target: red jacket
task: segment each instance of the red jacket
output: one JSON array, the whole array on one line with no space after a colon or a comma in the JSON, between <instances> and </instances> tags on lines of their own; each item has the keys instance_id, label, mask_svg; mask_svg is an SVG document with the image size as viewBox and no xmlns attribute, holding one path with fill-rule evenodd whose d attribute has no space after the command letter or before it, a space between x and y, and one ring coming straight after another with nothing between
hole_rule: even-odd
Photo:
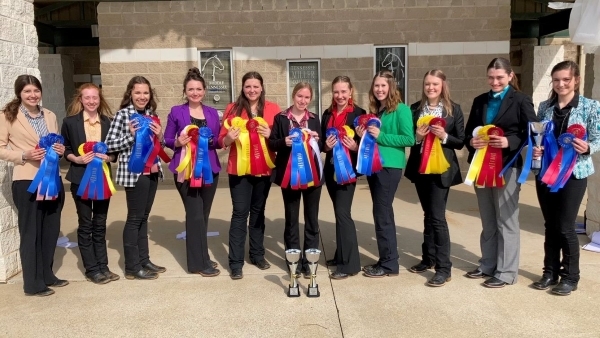
<instances>
[{"instance_id":1,"label":"red jacket","mask_svg":"<svg viewBox=\"0 0 600 338\"><path fill-rule=\"evenodd\" d=\"M263 112L263 117L268 124L271 129L273 125L274 118L281 110L279 106L275 103L267 101L265 101ZM227 170L227 174L237 175L237 152L236 147L230 147L230 151L228 159ZM218 141L220 146L224 149L226 148L223 141L228 131L222 123L221 128L219 135ZM229 114L233 114L232 110L234 106L234 103L230 103L226 108L225 112L223 116L223 122L228 118ZM248 121L248 113L243 109L240 117ZM270 171L268 174L270 175Z\"/></svg>"}]
</instances>

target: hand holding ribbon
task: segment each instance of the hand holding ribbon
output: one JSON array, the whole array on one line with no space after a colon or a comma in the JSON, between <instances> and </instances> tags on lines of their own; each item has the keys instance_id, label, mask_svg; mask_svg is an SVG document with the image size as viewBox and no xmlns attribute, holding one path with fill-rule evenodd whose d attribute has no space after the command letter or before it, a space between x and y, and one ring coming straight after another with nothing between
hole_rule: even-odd
<instances>
[{"instance_id":1,"label":"hand holding ribbon","mask_svg":"<svg viewBox=\"0 0 600 338\"><path fill-rule=\"evenodd\" d=\"M560 135L557 141L560 146L558 152L554 158L541 179L543 183L547 184L550 189L550 192L556 192L564 186L570 177L576 163L578 154L573 146L575 138L585 141L587 140L587 134L585 129L582 125L574 124L567 128L567 132Z\"/></svg>"},{"instance_id":2,"label":"hand holding ribbon","mask_svg":"<svg viewBox=\"0 0 600 338\"><path fill-rule=\"evenodd\" d=\"M158 157L164 161L165 163L169 163L171 160L162 147L160 139L160 135L162 132L160 125L160 119L156 116L151 116L150 119L151 121L148 127L151 131L150 136L152 142L150 151L146 155L144 159L144 172L149 173L151 168L154 164L158 162Z\"/></svg>"},{"instance_id":3,"label":"hand holding ribbon","mask_svg":"<svg viewBox=\"0 0 600 338\"><path fill-rule=\"evenodd\" d=\"M95 155L87 165L83 176L76 194L85 200L105 200L110 198L116 191L110 177L110 170L107 163L101 158L105 157L97 155L105 155L107 151L107 145L102 142L87 142L81 145L80 145L78 150L80 154L87 154L92 153Z\"/></svg>"},{"instance_id":4,"label":"hand holding ribbon","mask_svg":"<svg viewBox=\"0 0 600 338\"><path fill-rule=\"evenodd\" d=\"M51 133L41 138L37 147L45 150L45 155L40 164L40 167L29 187L28 192L33 194L37 191L37 195L36 200L53 200L57 198L60 190L60 179L59 156L54 149L53 144L64 144L64 138L60 135L53 133Z\"/></svg>"},{"instance_id":5,"label":"hand holding ribbon","mask_svg":"<svg viewBox=\"0 0 600 338\"><path fill-rule=\"evenodd\" d=\"M146 164L146 160L153 148L153 139L150 127L151 120L145 116L135 113L130 116L130 121L136 128L134 145L133 146L132 153L129 160L128 167L129 171L133 173L139 174L143 173Z\"/></svg>"},{"instance_id":6,"label":"hand holding ribbon","mask_svg":"<svg viewBox=\"0 0 600 338\"><path fill-rule=\"evenodd\" d=\"M421 162L420 161L419 173L424 174L441 174L448 170L450 165L446 159L442 149L441 140L432 132L430 132L425 135L422 145ZM430 127L433 126L439 126L444 128L446 124L446 120L442 118L438 118L431 115L427 115L420 118L417 122L417 128L426 125Z\"/></svg>"},{"instance_id":7,"label":"hand holding ribbon","mask_svg":"<svg viewBox=\"0 0 600 338\"><path fill-rule=\"evenodd\" d=\"M311 155L313 151L310 151L308 146L310 135L309 133L298 128L294 128L290 130L289 135L292 141L291 151L290 156L282 182L282 187L285 188L290 187L294 190L304 189L315 185L313 170L315 166Z\"/></svg>"},{"instance_id":8,"label":"hand holding ribbon","mask_svg":"<svg viewBox=\"0 0 600 338\"><path fill-rule=\"evenodd\" d=\"M376 139L370 132L364 132L358 149L356 171L360 174L369 176L382 170L384 161L380 154ZM354 127L365 131L370 126L375 126L378 130L381 126L381 120L372 114L367 114L357 117L354 121Z\"/></svg>"},{"instance_id":9,"label":"hand holding ribbon","mask_svg":"<svg viewBox=\"0 0 600 338\"><path fill-rule=\"evenodd\" d=\"M347 126L342 127L344 128L329 128L326 132L326 138L333 136L337 141L333 147L333 155L332 159L334 166L334 179L338 184L342 185L355 182L356 180L356 175L352 167L349 151L340 141L344 136L354 137L354 131Z\"/></svg>"}]
</instances>

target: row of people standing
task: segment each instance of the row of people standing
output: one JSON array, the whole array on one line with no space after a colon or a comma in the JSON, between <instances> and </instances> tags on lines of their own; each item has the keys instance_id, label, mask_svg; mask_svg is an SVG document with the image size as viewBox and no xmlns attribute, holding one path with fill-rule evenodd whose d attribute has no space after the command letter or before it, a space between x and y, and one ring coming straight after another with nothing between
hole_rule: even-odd
<instances>
[{"instance_id":1,"label":"row of people standing","mask_svg":"<svg viewBox=\"0 0 600 338\"><path fill-rule=\"evenodd\" d=\"M284 235L285 248L300 248L298 217L301 197L305 206L305 249L318 246L318 212L321 184L325 184L334 206L336 222L336 254L326 265L338 265L331 278L344 279L361 271L356 229L350 212L356 183L337 184L331 159L333 147L340 141L348 150L354 167L360 137L367 133L375 138L385 160L383 170L367 177L373 203L373 212L379 256L377 263L361 268L368 277L395 276L399 271L393 204L393 199L405 165L405 147L413 146L404 175L415 184L424 213L423 260L409 270L418 273L435 266L436 273L427 284L440 287L451 279L450 240L444 213L450 187L462 181L455 152L465 143L471 156L475 150L487 146L502 148L504 166L516 154L528 135L529 122L537 121L530 98L518 91L515 75L506 59L497 58L488 66L488 80L491 90L475 99L464 134L461 107L451 101L445 75L437 69L425 74L422 99L410 107L402 104L390 72L380 72L374 77L369 94L370 110L382 120L381 127L354 128L354 119L366 112L353 101L354 88L349 78L340 75L332 83L333 101L321 120L306 109L313 95L309 84L299 83L292 94L294 104L282 112L275 103L266 101L262 77L254 71L244 75L239 99L227 107L224 118L238 116L245 120L262 117L268 126L258 126L258 133L268 139L269 149L277 152L275 173L268 171L259 176L239 175L236 170L237 150L232 145L239 136L240 129L220 127L217 111L201 103L206 85L198 70L190 69L183 83L186 104L171 108L164 136L157 120L149 125L153 133L175 152L170 168L186 211L188 271L210 277L221 273L208 254L206 230L220 170L216 149L229 146L228 176L233 208L229 238L229 264L232 279L242 279L246 233L250 234L250 262L262 269L269 269L269 264L264 258L265 206L271 183L281 184L282 170L289 157L289 130L295 127L308 128L326 154L323 175L313 187L300 191L282 187L286 216ZM78 239L88 279L100 285L119 278L108 269L105 237L108 200L84 201L76 193L85 166L94 157L119 163L115 183L125 187L128 212L123 234L126 278L131 279L153 279L166 269L152 263L149 258L147 225L159 179L165 177L159 160L138 175L127 168L139 126L129 120L132 113L156 116L156 101L150 84L144 77L136 76L128 84L118 112L108 127L110 112L98 88L88 83L79 89L63 125L64 146L56 143L53 149L72 163L67 175L79 217ZM0 158L20 164L14 172L13 195L19 214L19 224L26 294L42 296L54 293L48 286L64 286L69 282L56 278L52 271L52 260L64 195L52 201L38 201L26 190L44 154L44 149L34 149L39 137L58 130L54 114L40 107L41 85L33 76L20 76L15 83L16 98L5 107L1 133ZM546 192L538 182L538 194L546 223L544 275L534 286L543 290L558 283L558 276L564 276L554 293L568 294L576 288L579 277L577 238L572 228L585 188L585 177L594 171L588 155L597 149L598 103L578 95L579 75L577 65L571 62L558 64L553 71L553 97L541 105L539 114L544 120L556 113L558 134L574 123L583 123L588 131L588 141L574 140L575 148L580 155L573 175L562 194ZM519 254L518 195L520 159L505 177L507 184L502 188L476 188L483 228L481 239L482 258L479 267L466 275L473 278L490 277L484 284L490 288L516 283ZM176 164L183 148L192 139L181 131L190 124L210 128L213 135L209 142L213 183L198 188L178 179ZM418 174L422 140L429 132L439 138L451 168L442 175ZM491 123L501 128L506 135L483 140L470 136L475 127ZM106 140L107 154L79 153L78 145L84 142ZM326 129L345 125L356 131L356 137L324 138ZM418 117L433 115L446 120L445 127L415 127ZM556 205L564 205L568 212L555 215ZM309 274L304 260L297 273ZM31 216L27 209L33 206L39 212ZM535 156L541 156L543 150L535 148Z\"/></svg>"}]
</instances>

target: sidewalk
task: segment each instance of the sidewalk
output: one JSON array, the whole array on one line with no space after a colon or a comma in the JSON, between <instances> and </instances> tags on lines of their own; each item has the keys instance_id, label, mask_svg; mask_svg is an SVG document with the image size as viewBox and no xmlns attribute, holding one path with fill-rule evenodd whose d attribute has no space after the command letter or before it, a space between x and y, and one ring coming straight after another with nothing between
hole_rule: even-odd
<instances>
[{"instance_id":1,"label":"sidewalk","mask_svg":"<svg viewBox=\"0 0 600 338\"><path fill-rule=\"evenodd\" d=\"M480 284L484 281L465 278L464 273L474 268L480 255L479 238L481 227L473 188L463 185L453 188L450 194L447 211L452 246L453 280L441 289L424 285L434 272L429 271L421 275L409 273L406 269L420 260L422 239L422 214L414 187L408 180L402 178L394 206L396 219L401 270L400 276L372 279L358 275L345 280L329 280L324 262L335 252L335 227L331 202L325 190L322 195L320 215L323 251L317 279L321 293L320 299L305 297L308 280L300 279L302 297L288 299L286 292L289 279L283 257L283 208L280 189L273 185L268 202L265 245L267 250L266 258L273 266L264 272L246 262L243 280L231 281L227 264L228 236L231 202L226 177L220 183L213 206L209 231L218 231L220 236L208 238L212 258L220 264L221 275L212 279L186 273L185 241L175 239L184 229L183 206L172 182L172 175L160 186L150 219L149 232L151 261L168 268L156 281L131 281L123 279L103 286L85 282L79 249L56 248L55 269L58 278L68 279L72 284L64 288L55 288L56 294L47 298L24 297L19 275L0 287L0 335L10 337L41 335L52 337L67 336L218 337L509 337L599 337L597 304L600 293L600 255L585 251L581 252L581 279L578 290L568 297L553 296L549 292L531 289L529 285L540 277L543 257L543 223L532 181L522 186L521 195L521 257L519 283L500 289L487 289ZM357 188L352 209L358 232L362 266L376 261L377 251L372 222L371 203L366 183L363 179ZM110 269L123 276L122 231L126 214L125 194L120 190L111 201L107 232ZM77 217L72 199L68 194L62 220L62 234L76 242ZM584 236L580 236L581 245L590 241ZM585 205L580 210L581 222Z\"/></svg>"}]
</instances>

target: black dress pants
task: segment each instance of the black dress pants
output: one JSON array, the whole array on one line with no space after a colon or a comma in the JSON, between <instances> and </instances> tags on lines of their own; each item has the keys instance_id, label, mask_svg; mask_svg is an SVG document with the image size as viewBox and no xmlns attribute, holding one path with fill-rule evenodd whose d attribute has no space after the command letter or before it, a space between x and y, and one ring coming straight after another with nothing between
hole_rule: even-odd
<instances>
[{"instance_id":1,"label":"black dress pants","mask_svg":"<svg viewBox=\"0 0 600 338\"><path fill-rule=\"evenodd\" d=\"M373 215L375 226L375 231L379 255L379 260L377 264L387 272L396 274L400 271L398 262L399 256L397 247L396 228L394 217L393 204L395 196L402 174L402 169L392 168L384 168L379 172L367 177L373 204Z\"/></svg>"},{"instance_id":2,"label":"black dress pants","mask_svg":"<svg viewBox=\"0 0 600 338\"><path fill-rule=\"evenodd\" d=\"M352 218L351 211L354 193L356 187L356 183L341 185L334 181L333 176L333 167L330 168L326 167L325 172L325 181L328 192L333 204L335 218L336 232L336 249L334 259L337 262L336 271L348 274L356 274L361 270L359 249L355 223Z\"/></svg>"},{"instance_id":3,"label":"black dress pants","mask_svg":"<svg viewBox=\"0 0 600 338\"><path fill-rule=\"evenodd\" d=\"M580 206L587 187L587 178L576 179L572 175L563 188L554 193L543 183L536 179L536 187L538 199L545 223L544 261L543 276L558 280L561 264L566 275L562 278L572 283L578 283L580 276L579 262L580 254L579 240L575 231L575 223ZM562 253L562 264L561 261L561 251Z\"/></svg>"},{"instance_id":4,"label":"black dress pants","mask_svg":"<svg viewBox=\"0 0 600 338\"><path fill-rule=\"evenodd\" d=\"M110 199L104 200L84 200L76 194L80 185L72 183L70 189L75 205L78 217L78 227L77 231L78 241L78 245L85 270L85 275L91 277L97 273L109 271L108 266L106 235L106 230L107 214L110 202Z\"/></svg>"},{"instance_id":5,"label":"black dress pants","mask_svg":"<svg viewBox=\"0 0 600 338\"><path fill-rule=\"evenodd\" d=\"M450 245L451 247L448 226L445 216L447 199L449 192L449 188L443 187L439 182L439 175L420 175L415 182L416 189L424 215L424 232L423 230L424 241L422 245L422 259L421 263L430 266L435 265L435 272L447 277L451 277Z\"/></svg>"},{"instance_id":6,"label":"black dress pants","mask_svg":"<svg viewBox=\"0 0 600 338\"><path fill-rule=\"evenodd\" d=\"M247 175L243 176L233 175L229 174L229 185L233 208L229 234L229 265L231 269L242 268L244 264L244 257L246 234L249 233L249 241L250 247L249 252L250 260L254 263L264 259L265 250L264 246L265 214L264 216L266 202L271 185L270 177L259 177Z\"/></svg>"},{"instance_id":7,"label":"black dress pants","mask_svg":"<svg viewBox=\"0 0 600 338\"><path fill-rule=\"evenodd\" d=\"M204 185L198 188L190 187L190 181L178 182L175 174L175 184L183 203L186 215L186 242L187 264L189 273L194 273L211 268L207 239L207 229L210 212L218 184L218 174L214 175L212 184L208 186Z\"/></svg>"},{"instance_id":8,"label":"black dress pants","mask_svg":"<svg viewBox=\"0 0 600 338\"><path fill-rule=\"evenodd\" d=\"M319 231L318 216L320 199L322 186L308 188L304 190L295 190L288 188L281 188L284 203L285 213L285 222L284 239L285 249L302 249L300 266L308 270L308 262L304 254L305 250L314 248L319 249ZM301 198L303 199L305 228L304 229L304 239L303 248L300 247L299 222L300 202Z\"/></svg>"},{"instance_id":9,"label":"black dress pants","mask_svg":"<svg viewBox=\"0 0 600 338\"><path fill-rule=\"evenodd\" d=\"M23 275L25 293L32 294L43 291L47 286L55 283L57 278L52 270L55 250L60 230L60 220L64 202L64 188L61 181L59 197L55 200L37 201L36 194L32 194L27 191L32 180L19 180L12 183L12 189L13 201L18 211L18 225L20 237L20 246L19 250Z\"/></svg>"},{"instance_id":10,"label":"black dress pants","mask_svg":"<svg viewBox=\"0 0 600 338\"><path fill-rule=\"evenodd\" d=\"M128 213L123 233L123 238L125 261L125 273L135 273L142 269L142 266L150 262L149 254L148 235L148 219L153 204L157 189L158 181L158 173L153 173L149 175L140 175L134 187L127 187L125 188Z\"/></svg>"}]
</instances>

